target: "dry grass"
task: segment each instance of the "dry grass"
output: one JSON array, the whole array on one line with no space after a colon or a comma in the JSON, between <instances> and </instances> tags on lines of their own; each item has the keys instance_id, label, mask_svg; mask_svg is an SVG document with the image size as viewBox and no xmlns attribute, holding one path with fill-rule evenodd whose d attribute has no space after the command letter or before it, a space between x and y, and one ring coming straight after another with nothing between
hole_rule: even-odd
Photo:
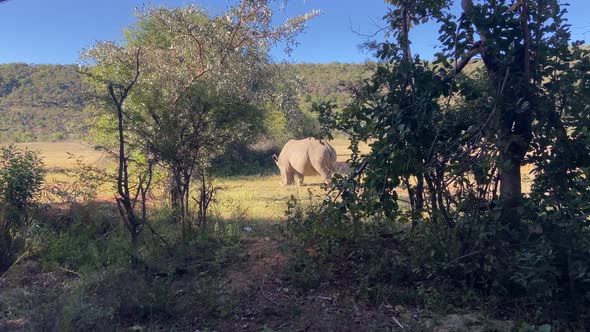
<instances>
[{"instance_id":1,"label":"dry grass","mask_svg":"<svg viewBox=\"0 0 590 332\"><path fill-rule=\"evenodd\" d=\"M323 195L320 185L322 181L319 176L305 177L305 185L301 187L283 187L279 182L278 169L275 176L244 176L218 179L218 184L225 189L219 193L217 201L212 208L215 215L225 218L243 218L261 220L277 220L283 218L287 200L292 196L304 200L308 200L310 196L319 197ZM70 154L84 157L85 162L90 163L102 168L113 167L114 161L101 152L94 149L90 145L78 142L44 142L40 143L27 143L17 144L17 147L40 151L48 171L46 178L47 183L66 182L73 180L60 170L70 170L76 167L75 158L71 158ZM349 155L347 148L348 144L343 138L331 142L338 154L338 161L345 161ZM99 198L107 200L113 198L114 192L110 188L98 194Z\"/></svg>"},{"instance_id":2,"label":"dry grass","mask_svg":"<svg viewBox=\"0 0 590 332\"><path fill-rule=\"evenodd\" d=\"M31 150L40 152L47 170L45 181L50 185L60 183L70 183L74 180L69 176L63 172L77 168L76 158L82 157L84 162L103 169L110 167L114 167L114 161L107 156L104 152L94 149L91 145L80 142L34 142L30 143L22 143L14 144L19 148ZM114 193L106 191L99 194L99 199L112 198Z\"/></svg>"},{"instance_id":3,"label":"dry grass","mask_svg":"<svg viewBox=\"0 0 590 332\"><path fill-rule=\"evenodd\" d=\"M279 220L283 218L287 200L292 196L307 202L310 198L317 199L325 194L320 187L321 177L306 177L304 187L283 187L279 182L278 170L274 176L242 176L217 179L218 184L224 188L219 194L217 201L212 207L212 211L215 215L225 218L240 218L260 220ZM114 167L114 161L101 152L94 149L89 145L77 142L50 142L48 143L32 143L18 144L19 147L40 151L44 159L48 172L46 179L48 183L54 183L60 181L72 181L69 177L58 170L71 170L76 166L75 159L68 154L84 157L85 161L99 167ZM331 142L332 146L336 149L339 162L345 162L350 156L347 140L340 138ZM533 176L529 174L532 168L526 166L523 170L523 191L529 192ZM110 187L99 194L99 198L108 200L112 198L114 193ZM369 146L361 146L361 152L368 152ZM405 192L400 192L400 197L405 198Z\"/></svg>"},{"instance_id":4,"label":"dry grass","mask_svg":"<svg viewBox=\"0 0 590 332\"><path fill-rule=\"evenodd\" d=\"M348 140L343 138L337 138L329 143L334 147L337 152L337 162L344 162L348 160L350 156L349 144L350 144ZM365 144L359 146L361 153L366 153L370 151L370 147Z\"/></svg>"},{"instance_id":5,"label":"dry grass","mask_svg":"<svg viewBox=\"0 0 590 332\"><path fill-rule=\"evenodd\" d=\"M108 165L109 161L103 152L93 149L91 145L79 142L36 142L34 143L22 143L16 144L17 147L31 150L40 151L46 166L49 169L73 169L76 165L75 160L68 154L72 154L75 156L84 156L85 162L94 163L98 166L106 167Z\"/></svg>"},{"instance_id":6,"label":"dry grass","mask_svg":"<svg viewBox=\"0 0 590 332\"><path fill-rule=\"evenodd\" d=\"M286 203L291 196L304 201L311 199L315 200L324 195L323 191L320 187L322 180L319 176L306 177L304 186L298 187L294 186L284 187L280 184L278 173L276 176L259 176L226 178L218 180L219 184L225 188L219 195L217 202L214 207L214 213L224 218L244 218L260 220L275 220L283 218L286 207Z\"/></svg>"}]
</instances>

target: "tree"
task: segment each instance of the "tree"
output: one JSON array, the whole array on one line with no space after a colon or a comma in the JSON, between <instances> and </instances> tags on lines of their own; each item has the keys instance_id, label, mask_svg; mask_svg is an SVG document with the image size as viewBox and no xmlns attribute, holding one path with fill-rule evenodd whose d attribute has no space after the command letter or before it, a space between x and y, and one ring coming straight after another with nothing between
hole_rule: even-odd
<instances>
[{"instance_id":1,"label":"tree","mask_svg":"<svg viewBox=\"0 0 590 332\"><path fill-rule=\"evenodd\" d=\"M418 232L443 222L452 233L459 248L457 273L451 278L489 289L501 285L504 292L529 295L537 300L553 303L565 300L573 314L588 305L590 237L588 233L589 193L588 97L589 51L578 42L571 43L564 7L556 0L528 1L462 1L464 10L459 19L450 13L450 0L392 0L393 9L386 15L393 40L372 44L380 61L373 76L359 92L352 104L340 113L335 113L331 104L320 104L318 108L325 132L336 129L349 133L353 152L351 175L335 181L341 198L330 204L339 212L326 215L357 224L361 221L389 221L412 220ZM410 51L412 27L432 19L440 23L439 39L441 51L431 64ZM523 195L521 180L522 165L532 164L535 178L531 194ZM398 208L400 187L407 192L410 213ZM359 148L360 143L368 143L372 150L363 156ZM448 265L440 272L449 273Z\"/></svg>"},{"instance_id":2,"label":"tree","mask_svg":"<svg viewBox=\"0 0 590 332\"><path fill-rule=\"evenodd\" d=\"M132 190L131 177L129 170L130 157L128 143L127 125L125 119L128 116L125 111L126 107L126 101L137 83L141 73L142 50L139 46L131 50L121 48L111 43L101 43L96 48L89 51L85 56L90 57L95 61L101 63L101 67L88 68L84 73L90 77L97 90L103 92L102 99L97 99L107 107L114 108L116 120L116 129L118 150L117 154L118 166L116 183L117 193L116 201L120 215L131 236L134 259L137 255L137 248L139 236L146 222L146 195L152 181L152 164L151 159L148 163L147 172L139 174L134 194ZM135 207L140 193L142 198L142 217L137 216Z\"/></svg>"},{"instance_id":3,"label":"tree","mask_svg":"<svg viewBox=\"0 0 590 332\"><path fill-rule=\"evenodd\" d=\"M108 71L123 66L122 73L133 71L133 67L120 62L113 67L113 59L122 58L118 54L141 48L141 60L137 61L139 75L123 111L128 144L136 151L148 155L171 174L171 199L176 218L180 221L184 237L190 228L190 200L192 179L197 173L201 186L198 201L201 210L208 206L211 192L206 179L210 171L209 166L212 160L223 152L230 143L238 141L252 141L263 126L263 105L273 100L268 98L276 95L267 78L274 75L267 54L268 48L278 42L293 43L296 35L304 28L305 22L318 13L311 13L289 19L286 24L277 26L271 24L272 13L268 1L248 1L244 0L221 15L212 18L195 6L175 9L151 8L141 14L137 26L126 33L127 45L111 49L109 44L100 44L88 53L89 64L96 63L92 70L98 72ZM198 224L205 226L206 212L200 210Z\"/></svg>"},{"instance_id":4,"label":"tree","mask_svg":"<svg viewBox=\"0 0 590 332\"><path fill-rule=\"evenodd\" d=\"M395 8L387 15L395 42L373 43L381 63L370 83L358 96L354 104L340 116L323 116L337 119L332 126L350 133L354 148L359 141L372 142L372 154L366 157L356 156L357 168L364 168L364 184L378 190L364 192L392 202L390 211L397 197L393 194L400 181L406 188L415 217L426 209L433 218L442 217L449 223L457 218L452 216L468 197L480 197L471 205L480 206L482 199L497 199L502 208L502 221L517 225L522 214L521 168L531 150L534 123L549 123L548 113L555 119L559 118L558 110L566 105L550 97L558 86L547 82L563 81L567 71L575 62L569 44L569 32L558 3L550 0L538 2L520 1L513 4L506 1L480 2L463 1L464 12L458 19L449 13L450 1L391 1ZM440 38L442 51L432 65L410 51L411 27L434 18L441 23ZM471 73L467 76L462 73L470 62ZM457 186L460 190L447 190L449 185ZM477 55L482 61L472 62ZM467 173L475 176L468 180Z\"/></svg>"}]
</instances>

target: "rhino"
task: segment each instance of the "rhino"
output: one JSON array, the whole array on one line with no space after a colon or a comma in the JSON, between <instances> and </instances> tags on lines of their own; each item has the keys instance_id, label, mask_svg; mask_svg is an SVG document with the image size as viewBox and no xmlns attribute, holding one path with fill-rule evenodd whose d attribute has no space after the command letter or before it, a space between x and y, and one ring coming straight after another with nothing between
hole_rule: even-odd
<instances>
[{"instance_id":1,"label":"rhino","mask_svg":"<svg viewBox=\"0 0 590 332\"><path fill-rule=\"evenodd\" d=\"M335 149L325 141L321 141L314 138L307 138L298 140L289 140L282 149L278 157L273 154L273 159L281 172L281 185L294 185L295 174L298 179L298 185L303 185L304 176L309 175L320 175L324 181L328 181L335 169L337 155Z\"/></svg>"}]
</instances>

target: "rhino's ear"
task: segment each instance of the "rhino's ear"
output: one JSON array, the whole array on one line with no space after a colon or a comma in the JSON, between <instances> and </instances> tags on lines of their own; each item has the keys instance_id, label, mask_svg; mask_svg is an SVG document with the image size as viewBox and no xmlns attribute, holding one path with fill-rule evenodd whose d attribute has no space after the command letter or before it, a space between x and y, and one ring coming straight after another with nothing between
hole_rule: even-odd
<instances>
[{"instance_id":1,"label":"rhino's ear","mask_svg":"<svg viewBox=\"0 0 590 332\"><path fill-rule=\"evenodd\" d=\"M275 162L278 162L278 156L277 158L276 154L272 154L274 155L272 157Z\"/></svg>"}]
</instances>

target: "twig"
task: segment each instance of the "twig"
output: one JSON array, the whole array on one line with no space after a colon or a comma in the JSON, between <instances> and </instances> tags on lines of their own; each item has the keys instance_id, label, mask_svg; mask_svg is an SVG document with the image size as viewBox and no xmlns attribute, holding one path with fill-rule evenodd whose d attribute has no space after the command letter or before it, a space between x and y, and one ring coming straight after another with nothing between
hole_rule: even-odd
<instances>
[{"instance_id":1,"label":"twig","mask_svg":"<svg viewBox=\"0 0 590 332\"><path fill-rule=\"evenodd\" d=\"M445 266L446 267L462 259L472 256L482 253L487 252L494 249L495 248L490 248L486 250L479 250L463 255L452 260L444 264ZM505 246L504 249L509 248L517 247L521 244L511 244Z\"/></svg>"},{"instance_id":2,"label":"twig","mask_svg":"<svg viewBox=\"0 0 590 332\"><path fill-rule=\"evenodd\" d=\"M259 286L262 296L268 301L279 307L280 307L280 304L268 297L265 292L264 289L263 285L264 281L264 275L259 281Z\"/></svg>"},{"instance_id":3,"label":"twig","mask_svg":"<svg viewBox=\"0 0 590 332\"><path fill-rule=\"evenodd\" d=\"M402 329L406 328L403 326L405 325L402 325L396 317L392 315L392 318L397 325Z\"/></svg>"},{"instance_id":4,"label":"twig","mask_svg":"<svg viewBox=\"0 0 590 332\"><path fill-rule=\"evenodd\" d=\"M445 266L448 266L462 259L479 254L483 252L483 250L478 250L461 256L456 258L445 264Z\"/></svg>"},{"instance_id":5,"label":"twig","mask_svg":"<svg viewBox=\"0 0 590 332\"><path fill-rule=\"evenodd\" d=\"M81 277L81 274L77 272L60 266L59 268L63 271L69 273L73 274L79 277Z\"/></svg>"},{"instance_id":6,"label":"twig","mask_svg":"<svg viewBox=\"0 0 590 332\"><path fill-rule=\"evenodd\" d=\"M152 233L154 235L158 236L161 241L166 245L168 249L171 248L170 244L166 241L162 235L155 231L155 230L147 220L144 220L144 224L148 226L148 227Z\"/></svg>"}]
</instances>

